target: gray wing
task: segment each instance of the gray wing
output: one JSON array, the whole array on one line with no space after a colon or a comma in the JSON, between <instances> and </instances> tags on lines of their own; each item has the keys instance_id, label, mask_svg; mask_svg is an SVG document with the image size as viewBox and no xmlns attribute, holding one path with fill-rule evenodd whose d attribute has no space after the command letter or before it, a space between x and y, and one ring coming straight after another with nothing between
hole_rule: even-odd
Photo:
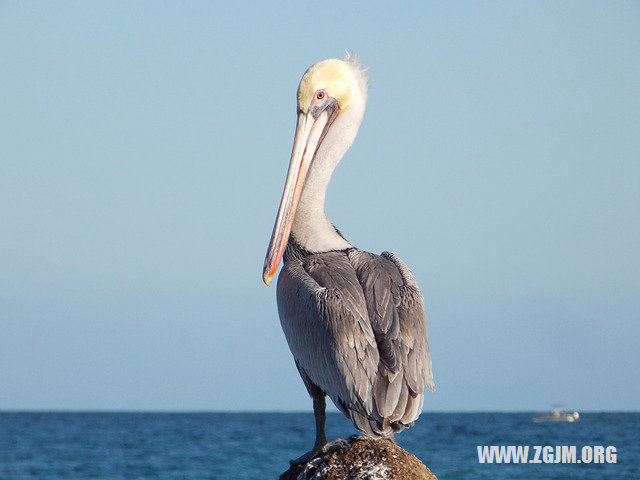
<instances>
[{"instance_id":1,"label":"gray wing","mask_svg":"<svg viewBox=\"0 0 640 480\"><path fill-rule=\"evenodd\" d=\"M352 419L359 430L372 436L385 436L409 426L419 416L422 405L424 385L433 387L422 296L413 276L403 263L391 254L375 255L353 249L346 256L342 251L312 255L303 261L293 260L286 263L278 279L278 308L283 330L302 376L323 390L343 412Z\"/></svg>"},{"instance_id":2,"label":"gray wing","mask_svg":"<svg viewBox=\"0 0 640 480\"><path fill-rule=\"evenodd\" d=\"M376 407L381 416L389 421L392 428L397 431L411 425L419 417L424 399L424 387L435 390L426 330L426 317L423 297L414 276L402 260L388 252L383 252L380 256L365 252L354 250L349 255L366 297L368 314L376 338L381 360L373 391Z\"/></svg>"},{"instance_id":3,"label":"gray wing","mask_svg":"<svg viewBox=\"0 0 640 480\"><path fill-rule=\"evenodd\" d=\"M291 260L285 264L278 278L277 294L279 315L284 333L297 365L313 384L321 388L347 416L353 410L369 416L374 412L372 390L378 367L379 357L373 332L368 320L363 293L354 271L344 254L330 252L311 256L304 264L299 260Z\"/></svg>"}]
</instances>

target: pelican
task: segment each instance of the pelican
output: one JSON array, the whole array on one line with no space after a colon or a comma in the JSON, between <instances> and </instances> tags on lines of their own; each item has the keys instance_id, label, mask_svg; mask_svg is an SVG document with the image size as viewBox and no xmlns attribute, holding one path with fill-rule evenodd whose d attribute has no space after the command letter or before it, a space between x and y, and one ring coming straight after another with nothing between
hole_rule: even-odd
<instances>
[{"instance_id":1,"label":"pelican","mask_svg":"<svg viewBox=\"0 0 640 480\"><path fill-rule=\"evenodd\" d=\"M284 264L277 281L277 304L282 327L300 375L312 399L317 437L311 451L291 463L300 463L339 447L344 441L327 442L324 427L327 394L341 412L352 420L357 429L368 438L393 438L393 434L411 426L421 413L425 387L435 390L426 331L426 318L423 297L414 276L402 260L388 251L378 255L356 249L325 216L324 207L326 190L334 169L352 144L362 121L367 101L368 82L367 75L356 58L348 54L343 60L328 59L311 66L302 77L297 93L297 126L284 190L264 264L263 279L266 285L270 284L282 260Z\"/></svg>"}]
</instances>

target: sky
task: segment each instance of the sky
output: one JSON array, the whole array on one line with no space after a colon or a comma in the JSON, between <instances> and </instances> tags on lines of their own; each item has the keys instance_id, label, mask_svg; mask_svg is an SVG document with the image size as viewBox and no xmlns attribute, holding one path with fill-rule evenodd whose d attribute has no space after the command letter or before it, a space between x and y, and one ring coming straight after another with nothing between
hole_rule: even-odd
<instances>
[{"instance_id":1,"label":"sky","mask_svg":"<svg viewBox=\"0 0 640 480\"><path fill-rule=\"evenodd\" d=\"M0 357L0 409L129 410L311 410L311 405L280 328L273 287L262 284L262 267L285 178L295 129L296 87L307 66L354 50L370 72L369 104L359 135L334 175L327 197L326 214L354 245L371 252L393 251L411 267L424 293L437 393L427 394L424 411L477 410L547 410L553 402L582 410L639 410L640 252L640 4L636 2L407 2L391 7L387 2L278 2L28 2L0 1Z\"/></svg>"}]
</instances>

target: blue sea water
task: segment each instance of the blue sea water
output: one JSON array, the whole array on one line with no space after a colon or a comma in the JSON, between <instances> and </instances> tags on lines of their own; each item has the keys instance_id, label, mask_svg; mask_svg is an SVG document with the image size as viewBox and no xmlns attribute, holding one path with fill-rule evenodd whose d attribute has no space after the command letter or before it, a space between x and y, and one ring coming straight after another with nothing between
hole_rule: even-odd
<instances>
[{"instance_id":1,"label":"blue sea water","mask_svg":"<svg viewBox=\"0 0 640 480\"><path fill-rule=\"evenodd\" d=\"M0 480L43 479L132 479L215 479L219 480L274 479L288 467L288 460L308 450L313 442L314 429L312 413L152 413L0 412ZM531 421L533 413L454 413L424 413L414 427L398 435L397 440L402 447L419 457L441 480L468 479L640 479L640 413L584 413L577 423L535 423ZM478 462L477 445L577 445L578 459L583 445L614 445L617 449L617 464L482 464ZM327 415L328 437L344 437L355 433L347 420L338 413Z\"/></svg>"}]
</instances>

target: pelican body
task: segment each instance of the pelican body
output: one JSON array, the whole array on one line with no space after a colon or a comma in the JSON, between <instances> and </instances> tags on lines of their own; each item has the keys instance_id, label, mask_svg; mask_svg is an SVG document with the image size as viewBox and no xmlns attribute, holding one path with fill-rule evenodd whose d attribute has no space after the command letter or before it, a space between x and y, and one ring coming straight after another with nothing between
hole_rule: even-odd
<instances>
[{"instance_id":1,"label":"pelican body","mask_svg":"<svg viewBox=\"0 0 640 480\"><path fill-rule=\"evenodd\" d=\"M283 259L284 264L277 281L277 304L282 327L297 368L312 399L316 421L316 441L312 450L298 461L307 460L331 447L326 441L324 430L325 412L325 395L329 396L339 410L352 420L358 430L370 438L393 438L393 434L411 426L421 413L425 387L435 390L426 331L426 318L422 293L411 271L397 256L387 252L377 255L360 250L351 245L326 217L324 210L325 193L333 171L354 140L363 118L367 100L368 80L357 60L348 55L344 60L331 59L320 62L309 68L303 76L297 92L298 120L292 153L284 191L264 265L263 280L268 286Z\"/></svg>"}]
</instances>

